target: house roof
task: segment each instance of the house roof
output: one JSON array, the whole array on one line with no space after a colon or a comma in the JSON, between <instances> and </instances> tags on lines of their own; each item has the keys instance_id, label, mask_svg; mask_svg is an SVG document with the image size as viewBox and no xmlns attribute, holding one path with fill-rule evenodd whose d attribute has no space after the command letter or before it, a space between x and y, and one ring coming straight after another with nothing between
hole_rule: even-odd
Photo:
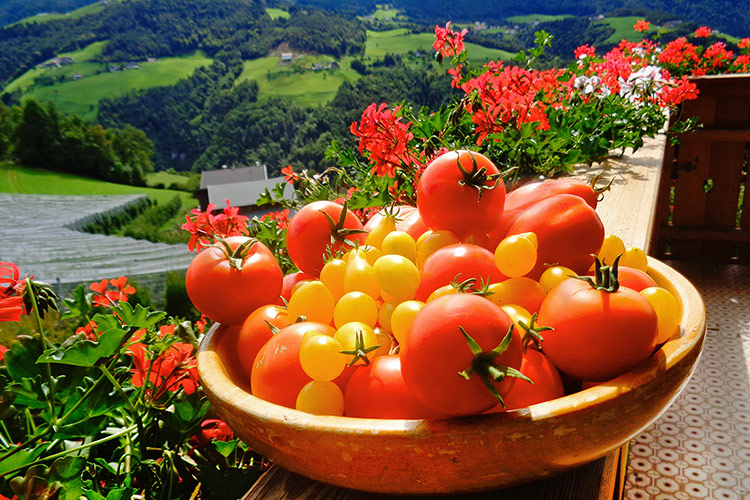
<instances>
[{"instance_id":1,"label":"house roof","mask_svg":"<svg viewBox=\"0 0 750 500\"><path fill-rule=\"evenodd\" d=\"M257 165L259 166L211 170L202 171L200 189L205 189L211 186L263 180L267 179L267 171L265 165Z\"/></svg>"},{"instance_id":2,"label":"house roof","mask_svg":"<svg viewBox=\"0 0 750 500\"><path fill-rule=\"evenodd\" d=\"M209 184L207 187L208 203L211 203L218 207L224 207L228 198L230 206L242 207L255 206L261 194L267 189L272 190L279 183L284 183L284 177L274 177L274 178L250 181L238 182L230 184ZM285 189L285 197L291 197L294 189Z\"/></svg>"}]
</instances>

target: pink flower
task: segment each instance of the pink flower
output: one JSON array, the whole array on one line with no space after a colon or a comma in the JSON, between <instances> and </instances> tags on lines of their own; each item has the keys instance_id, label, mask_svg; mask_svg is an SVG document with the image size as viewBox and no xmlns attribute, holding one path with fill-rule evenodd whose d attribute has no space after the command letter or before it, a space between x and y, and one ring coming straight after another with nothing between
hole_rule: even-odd
<instances>
[{"instance_id":1,"label":"pink flower","mask_svg":"<svg viewBox=\"0 0 750 500\"><path fill-rule=\"evenodd\" d=\"M697 29L693 35L697 38L706 38L710 36L712 32L711 28L704 26L702 26Z\"/></svg>"}]
</instances>

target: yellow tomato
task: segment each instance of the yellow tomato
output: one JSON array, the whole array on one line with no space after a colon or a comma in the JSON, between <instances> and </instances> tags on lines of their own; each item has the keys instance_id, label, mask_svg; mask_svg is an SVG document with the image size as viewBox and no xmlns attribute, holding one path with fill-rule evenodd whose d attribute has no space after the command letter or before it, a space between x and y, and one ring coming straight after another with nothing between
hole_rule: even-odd
<instances>
[{"instance_id":1,"label":"yellow tomato","mask_svg":"<svg viewBox=\"0 0 750 500\"><path fill-rule=\"evenodd\" d=\"M618 256L624 256L626 252L625 246L622 240L618 236L611 234L607 234L604 238L602 245L597 255L602 265L613 265ZM593 262L590 270L594 270L594 266Z\"/></svg>"},{"instance_id":2,"label":"yellow tomato","mask_svg":"<svg viewBox=\"0 0 750 500\"><path fill-rule=\"evenodd\" d=\"M395 254L404 256L413 262L416 262L417 256L417 245L413 238L408 233L401 231L394 231L385 236L382 243L382 250L383 254Z\"/></svg>"},{"instance_id":3,"label":"yellow tomato","mask_svg":"<svg viewBox=\"0 0 750 500\"><path fill-rule=\"evenodd\" d=\"M340 388L333 382L312 380L305 385L300 391L297 397L295 409L318 415L325 415L342 416L344 411L344 397Z\"/></svg>"},{"instance_id":4,"label":"yellow tomato","mask_svg":"<svg viewBox=\"0 0 750 500\"><path fill-rule=\"evenodd\" d=\"M346 273L346 262L341 259L332 259L323 266L320 275L320 280L324 283L336 301L344 294L344 281Z\"/></svg>"},{"instance_id":5,"label":"yellow tomato","mask_svg":"<svg viewBox=\"0 0 750 500\"><path fill-rule=\"evenodd\" d=\"M540 277L539 282L542 287L545 291L547 293L559 283L577 274L574 271L564 266L554 266L546 269Z\"/></svg>"},{"instance_id":6,"label":"yellow tomato","mask_svg":"<svg viewBox=\"0 0 750 500\"><path fill-rule=\"evenodd\" d=\"M303 337L300 347L299 357L301 366L303 370L312 380L327 381L333 380L341 374L346 366L347 360L346 355L341 353L342 347L334 338L325 334L309 335L306 333Z\"/></svg>"},{"instance_id":7,"label":"yellow tomato","mask_svg":"<svg viewBox=\"0 0 750 500\"><path fill-rule=\"evenodd\" d=\"M637 247L630 247L626 249L624 257L620 260L619 264L625 266L637 269L647 273L648 269L648 260L644 251Z\"/></svg>"},{"instance_id":8,"label":"yellow tomato","mask_svg":"<svg viewBox=\"0 0 750 500\"><path fill-rule=\"evenodd\" d=\"M417 264L420 270L429 256L439 249L450 245L459 243L458 239L452 232L445 230L439 230L431 233L423 239L421 243L417 245Z\"/></svg>"},{"instance_id":9,"label":"yellow tomato","mask_svg":"<svg viewBox=\"0 0 750 500\"><path fill-rule=\"evenodd\" d=\"M374 264L373 269L378 283L381 289L396 301L401 301L408 300L413 298L420 284L420 274L415 264L407 258L401 255L393 254L381 256Z\"/></svg>"},{"instance_id":10,"label":"yellow tomato","mask_svg":"<svg viewBox=\"0 0 750 500\"><path fill-rule=\"evenodd\" d=\"M357 291L345 293L336 303L333 316L334 324L337 328L348 322L355 321L360 321L372 327L375 327L378 317L378 307L375 300L369 295L365 293Z\"/></svg>"},{"instance_id":11,"label":"yellow tomato","mask_svg":"<svg viewBox=\"0 0 750 500\"><path fill-rule=\"evenodd\" d=\"M329 324L333 318L334 303L334 299L331 293L325 285L320 281L309 281L300 286L291 296L287 307L288 315L290 322L294 322L298 318L303 316L309 321L315 321L325 324Z\"/></svg>"},{"instance_id":12,"label":"yellow tomato","mask_svg":"<svg viewBox=\"0 0 750 500\"><path fill-rule=\"evenodd\" d=\"M644 289L640 292L652 305L657 314L658 326L657 344L665 342L678 332L681 316L681 307L678 301L672 293L665 289L660 287L650 287Z\"/></svg>"},{"instance_id":13,"label":"yellow tomato","mask_svg":"<svg viewBox=\"0 0 750 500\"><path fill-rule=\"evenodd\" d=\"M423 302L415 300L408 300L395 307L391 316L391 332L395 338L400 343L402 343L408 330L416 315L425 305Z\"/></svg>"},{"instance_id":14,"label":"yellow tomato","mask_svg":"<svg viewBox=\"0 0 750 500\"><path fill-rule=\"evenodd\" d=\"M496 248L494 255L496 265L503 274L509 277L522 277L529 273L536 266L538 244L536 235L533 231L509 236L503 239Z\"/></svg>"}]
</instances>

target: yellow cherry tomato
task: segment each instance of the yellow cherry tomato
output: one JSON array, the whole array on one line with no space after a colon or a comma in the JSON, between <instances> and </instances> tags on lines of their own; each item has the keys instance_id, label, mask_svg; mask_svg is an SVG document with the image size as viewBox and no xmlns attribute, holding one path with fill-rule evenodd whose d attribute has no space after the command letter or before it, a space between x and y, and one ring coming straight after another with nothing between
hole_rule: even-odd
<instances>
[{"instance_id":1,"label":"yellow cherry tomato","mask_svg":"<svg viewBox=\"0 0 750 500\"><path fill-rule=\"evenodd\" d=\"M510 278L502 282L492 284L488 287L491 294L487 296L488 299L499 306L507 304L514 304L522 306L523 308L532 313L538 310L546 294L541 284L531 278L521 277Z\"/></svg>"},{"instance_id":2,"label":"yellow cherry tomato","mask_svg":"<svg viewBox=\"0 0 750 500\"><path fill-rule=\"evenodd\" d=\"M648 272L648 260L645 252L641 249L637 247L630 247L626 249L625 254L618 264L640 270L644 272Z\"/></svg>"},{"instance_id":3,"label":"yellow cherry tomato","mask_svg":"<svg viewBox=\"0 0 750 500\"><path fill-rule=\"evenodd\" d=\"M365 240L365 244L380 249L382 248L383 239L391 232L396 230L396 216L385 214L375 226L368 234Z\"/></svg>"},{"instance_id":4,"label":"yellow cherry tomato","mask_svg":"<svg viewBox=\"0 0 750 500\"><path fill-rule=\"evenodd\" d=\"M360 321L372 327L375 327L378 317L378 307L376 301L369 295L365 293L356 291L345 293L336 303L333 318L334 324L337 328L346 323L353 321Z\"/></svg>"},{"instance_id":5,"label":"yellow cherry tomato","mask_svg":"<svg viewBox=\"0 0 750 500\"><path fill-rule=\"evenodd\" d=\"M429 256L439 249L450 245L459 243L458 239L452 232L445 230L439 230L431 233L417 246L417 263L419 270L423 267L425 262Z\"/></svg>"},{"instance_id":6,"label":"yellow cherry tomato","mask_svg":"<svg viewBox=\"0 0 750 500\"><path fill-rule=\"evenodd\" d=\"M521 322L529 326L531 315L524 307L514 304L507 304L500 307L510 317L514 324L514 328L522 337L525 329L519 324Z\"/></svg>"},{"instance_id":7,"label":"yellow cherry tomato","mask_svg":"<svg viewBox=\"0 0 750 500\"><path fill-rule=\"evenodd\" d=\"M347 361L346 355L341 353L342 347L334 338L325 334L309 335L306 333L303 337L300 347L299 357L301 366L303 370L312 380L329 381L334 379L342 373L346 365Z\"/></svg>"},{"instance_id":8,"label":"yellow cherry tomato","mask_svg":"<svg viewBox=\"0 0 750 500\"><path fill-rule=\"evenodd\" d=\"M420 284L420 274L415 264L407 258L401 255L393 254L381 256L374 264L373 269L378 283L382 291L386 293L395 300L400 301L408 300L413 298Z\"/></svg>"},{"instance_id":9,"label":"yellow cherry tomato","mask_svg":"<svg viewBox=\"0 0 750 500\"><path fill-rule=\"evenodd\" d=\"M300 391L297 397L295 409L318 415L325 415L342 416L344 411L344 397L340 388L334 383L330 381L322 381L312 380L305 385Z\"/></svg>"},{"instance_id":10,"label":"yellow cherry tomato","mask_svg":"<svg viewBox=\"0 0 750 500\"><path fill-rule=\"evenodd\" d=\"M624 256L626 252L625 246L622 240L618 236L611 234L607 234L604 238L602 245L597 255L603 266L604 265L612 265L618 256ZM593 262L590 269L594 269L594 265Z\"/></svg>"},{"instance_id":11,"label":"yellow cherry tomato","mask_svg":"<svg viewBox=\"0 0 750 500\"><path fill-rule=\"evenodd\" d=\"M414 262L416 262L417 256L417 245L412 236L405 232L401 231L392 231L384 237L381 249L384 255L387 254L394 254L401 255Z\"/></svg>"},{"instance_id":12,"label":"yellow cherry tomato","mask_svg":"<svg viewBox=\"0 0 750 500\"><path fill-rule=\"evenodd\" d=\"M392 313L395 308L400 302L393 299L385 301L380 305L378 312L378 321L377 325L381 328L389 332L391 331L391 317Z\"/></svg>"},{"instance_id":13,"label":"yellow cherry tomato","mask_svg":"<svg viewBox=\"0 0 750 500\"><path fill-rule=\"evenodd\" d=\"M396 340L400 343L402 343L409 328L417 313L424 307L425 303L415 300L408 300L396 306L391 316L391 332Z\"/></svg>"},{"instance_id":14,"label":"yellow cherry tomato","mask_svg":"<svg viewBox=\"0 0 750 500\"><path fill-rule=\"evenodd\" d=\"M308 281L298 288L291 296L287 306L288 316L291 322L296 321L299 317L303 316L309 321L315 321L325 324L329 324L333 318L334 302L333 296L326 286L320 281Z\"/></svg>"},{"instance_id":15,"label":"yellow cherry tomato","mask_svg":"<svg viewBox=\"0 0 750 500\"><path fill-rule=\"evenodd\" d=\"M651 304L657 314L658 326L657 344L663 343L671 338L679 331L681 315L681 307L678 301L672 293L665 289L660 287L650 287L644 289L640 292Z\"/></svg>"},{"instance_id":16,"label":"yellow cherry tomato","mask_svg":"<svg viewBox=\"0 0 750 500\"><path fill-rule=\"evenodd\" d=\"M377 337L373 328L366 324L358 321L354 321L345 324L337 329L334 338L340 343L342 350L347 356L347 364L368 364L370 358L369 353L375 350L380 346L377 341ZM365 361L365 356L368 361Z\"/></svg>"},{"instance_id":17,"label":"yellow cherry tomato","mask_svg":"<svg viewBox=\"0 0 750 500\"><path fill-rule=\"evenodd\" d=\"M431 293L426 301L428 303L438 298L443 296L448 295L459 293L459 291L456 287L451 284L447 284L449 285L444 285L438 288Z\"/></svg>"},{"instance_id":18,"label":"yellow cherry tomato","mask_svg":"<svg viewBox=\"0 0 750 500\"><path fill-rule=\"evenodd\" d=\"M372 266L361 252L355 252L351 254L348 262L344 282L344 292L359 291L367 294L374 298L378 298L380 294L380 286L376 277Z\"/></svg>"},{"instance_id":19,"label":"yellow cherry tomato","mask_svg":"<svg viewBox=\"0 0 750 500\"><path fill-rule=\"evenodd\" d=\"M540 277L539 282L542 287L545 291L547 293L559 283L577 274L574 271L564 266L554 266L546 269Z\"/></svg>"},{"instance_id":20,"label":"yellow cherry tomato","mask_svg":"<svg viewBox=\"0 0 750 500\"><path fill-rule=\"evenodd\" d=\"M344 294L344 281L346 273L346 267L347 263L342 259L332 259L323 266L320 275L320 280L324 283L331 293L336 301Z\"/></svg>"},{"instance_id":21,"label":"yellow cherry tomato","mask_svg":"<svg viewBox=\"0 0 750 500\"><path fill-rule=\"evenodd\" d=\"M503 239L496 248L494 255L495 262L500 272L509 277L522 277L529 273L534 267L537 261L537 252L538 244L536 234L532 232L527 232L509 236Z\"/></svg>"}]
</instances>

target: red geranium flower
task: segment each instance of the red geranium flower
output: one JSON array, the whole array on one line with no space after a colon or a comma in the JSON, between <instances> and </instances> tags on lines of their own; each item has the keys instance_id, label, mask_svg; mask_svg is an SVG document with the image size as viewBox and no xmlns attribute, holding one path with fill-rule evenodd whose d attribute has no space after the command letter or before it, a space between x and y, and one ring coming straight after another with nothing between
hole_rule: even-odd
<instances>
[{"instance_id":1,"label":"red geranium flower","mask_svg":"<svg viewBox=\"0 0 750 500\"><path fill-rule=\"evenodd\" d=\"M239 207L232 207L228 199L225 199L227 205L221 214L213 215L216 206L209 203L204 213L199 209L191 210L192 217L186 214L186 221L181 228L188 231L192 234L188 244L189 251L200 251L214 243L217 238L223 238L245 234L249 218L239 214Z\"/></svg>"},{"instance_id":2,"label":"red geranium flower","mask_svg":"<svg viewBox=\"0 0 750 500\"><path fill-rule=\"evenodd\" d=\"M416 161L409 149L409 142L413 139L413 135L409 130L411 122L403 123L400 117L396 116L400 108L388 109L386 103L377 104L373 103L363 112L359 126L356 121L351 124L350 131L353 135L360 138L358 149L363 155L367 150L372 167L372 173L381 176L394 177L396 169L406 165L411 165Z\"/></svg>"},{"instance_id":3,"label":"red geranium flower","mask_svg":"<svg viewBox=\"0 0 750 500\"><path fill-rule=\"evenodd\" d=\"M91 283L90 288L95 294L92 299L94 306L105 307L112 307L121 302L126 302L129 295L133 295L136 291L135 288L127 284L127 278L121 275L119 278L111 280L103 279L103 281ZM108 288L110 284L114 289Z\"/></svg>"},{"instance_id":4,"label":"red geranium flower","mask_svg":"<svg viewBox=\"0 0 750 500\"><path fill-rule=\"evenodd\" d=\"M5 352L9 351L7 350L9 349L5 346L0 344L0 363L4 358Z\"/></svg>"},{"instance_id":5,"label":"red geranium flower","mask_svg":"<svg viewBox=\"0 0 750 500\"><path fill-rule=\"evenodd\" d=\"M710 28L706 26L702 26L697 29L693 35L697 38L706 38L710 36L712 32L711 28Z\"/></svg>"},{"instance_id":6,"label":"red geranium flower","mask_svg":"<svg viewBox=\"0 0 750 500\"><path fill-rule=\"evenodd\" d=\"M650 22L645 20L646 19L642 19L637 21L633 27L635 31L640 32L645 32L649 30L650 28Z\"/></svg>"},{"instance_id":7,"label":"red geranium flower","mask_svg":"<svg viewBox=\"0 0 750 500\"><path fill-rule=\"evenodd\" d=\"M432 47L439 53L441 57L452 57L460 53L465 50L463 39L468 32L467 28L459 32L450 29L451 21L448 21L444 28L437 25L435 27L435 31L436 39Z\"/></svg>"}]
</instances>

